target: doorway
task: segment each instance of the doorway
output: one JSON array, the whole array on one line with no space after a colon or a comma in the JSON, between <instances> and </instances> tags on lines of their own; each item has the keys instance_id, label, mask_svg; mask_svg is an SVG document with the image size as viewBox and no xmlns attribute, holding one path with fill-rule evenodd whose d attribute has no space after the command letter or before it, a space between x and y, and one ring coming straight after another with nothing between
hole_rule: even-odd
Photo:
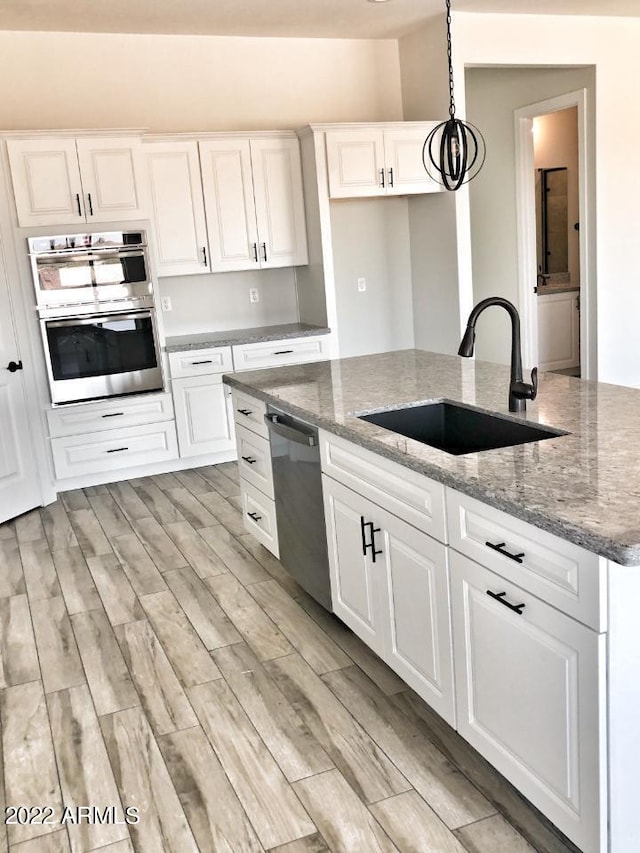
<instances>
[{"instance_id":1,"label":"doorway","mask_svg":"<svg viewBox=\"0 0 640 853\"><path fill-rule=\"evenodd\" d=\"M518 253L521 309L523 324L523 350L529 363L539 365L540 369L591 378L595 359L589 334L589 302L588 233L586 194L586 90L580 90L515 110L518 231Z\"/></svg>"}]
</instances>

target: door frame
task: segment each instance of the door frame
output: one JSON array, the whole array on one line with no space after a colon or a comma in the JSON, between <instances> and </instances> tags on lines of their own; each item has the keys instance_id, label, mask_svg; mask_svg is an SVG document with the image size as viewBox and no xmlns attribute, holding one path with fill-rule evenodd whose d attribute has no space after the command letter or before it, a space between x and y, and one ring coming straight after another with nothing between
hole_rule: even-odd
<instances>
[{"instance_id":1,"label":"door frame","mask_svg":"<svg viewBox=\"0 0 640 853\"><path fill-rule=\"evenodd\" d=\"M532 104L514 111L515 135L516 194L519 300L522 319L522 343L524 364L534 365L538 363L538 331L536 295L534 291L537 275L533 118L577 106L578 138L578 177L580 240L579 253L580 275L580 348L581 378L596 379L595 298L594 266L590 261L590 247L596 243L592 231L596 219L591 214L591 200L588 190L588 180L593 154L589 143L587 97L587 90L584 88Z\"/></svg>"}]
</instances>

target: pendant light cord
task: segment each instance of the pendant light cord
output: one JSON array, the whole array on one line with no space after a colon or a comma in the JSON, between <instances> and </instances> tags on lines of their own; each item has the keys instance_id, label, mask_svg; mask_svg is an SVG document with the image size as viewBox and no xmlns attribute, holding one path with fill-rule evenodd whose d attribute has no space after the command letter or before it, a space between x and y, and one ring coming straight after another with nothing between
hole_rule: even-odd
<instances>
[{"instance_id":1,"label":"pendant light cord","mask_svg":"<svg viewBox=\"0 0 640 853\"><path fill-rule=\"evenodd\" d=\"M449 79L450 100L449 113L450 117L454 119L455 113L454 88L453 83L452 55L451 36L451 5L450 0L446 0L447 18L446 16L447 30L447 52Z\"/></svg>"}]
</instances>

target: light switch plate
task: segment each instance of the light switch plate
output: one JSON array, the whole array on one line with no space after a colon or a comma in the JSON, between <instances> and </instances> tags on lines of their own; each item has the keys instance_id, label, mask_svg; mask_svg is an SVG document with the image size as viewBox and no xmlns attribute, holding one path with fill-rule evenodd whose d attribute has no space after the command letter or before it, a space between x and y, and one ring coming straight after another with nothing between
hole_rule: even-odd
<instances>
[{"instance_id":1,"label":"light switch plate","mask_svg":"<svg viewBox=\"0 0 640 853\"><path fill-rule=\"evenodd\" d=\"M358 292L365 292L366 290L366 278L362 277L361 277L357 279L357 288Z\"/></svg>"}]
</instances>

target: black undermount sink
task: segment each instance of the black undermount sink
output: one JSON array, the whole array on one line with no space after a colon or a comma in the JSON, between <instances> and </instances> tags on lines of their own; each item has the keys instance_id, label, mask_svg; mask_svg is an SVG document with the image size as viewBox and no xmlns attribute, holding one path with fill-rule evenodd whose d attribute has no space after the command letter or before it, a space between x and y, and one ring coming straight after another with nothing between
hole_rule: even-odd
<instances>
[{"instance_id":1,"label":"black undermount sink","mask_svg":"<svg viewBox=\"0 0 640 853\"><path fill-rule=\"evenodd\" d=\"M451 402L442 401L415 406L411 406L393 410L360 415L361 419L449 453L457 455L517 445L567 435L566 431L510 419Z\"/></svg>"}]
</instances>

